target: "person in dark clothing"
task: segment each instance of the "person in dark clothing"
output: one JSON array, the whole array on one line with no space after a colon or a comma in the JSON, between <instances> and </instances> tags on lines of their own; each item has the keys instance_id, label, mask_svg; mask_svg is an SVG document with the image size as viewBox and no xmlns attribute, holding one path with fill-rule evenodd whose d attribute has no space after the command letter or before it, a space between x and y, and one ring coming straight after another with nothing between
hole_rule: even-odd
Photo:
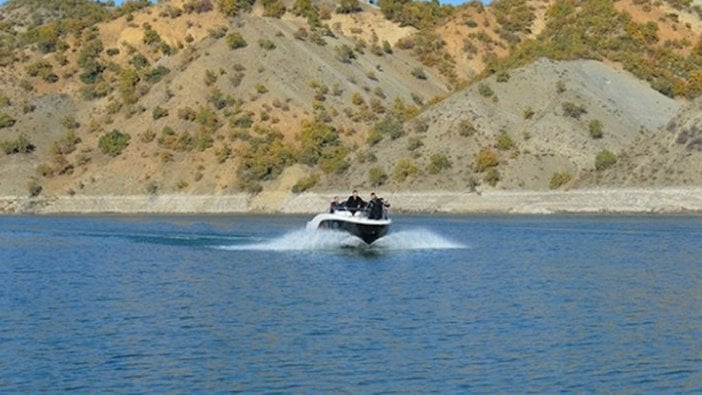
<instances>
[{"instance_id":1,"label":"person in dark clothing","mask_svg":"<svg viewBox=\"0 0 702 395\"><path fill-rule=\"evenodd\" d=\"M332 213L333 213L338 210L342 210L344 209L344 205L343 204L339 202L339 197L335 195L332 201L331 200L329 212Z\"/></svg>"},{"instance_id":2,"label":"person in dark clothing","mask_svg":"<svg viewBox=\"0 0 702 395\"><path fill-rule=\"evenodd\" d=\"M382 219L383 215L383 203L377 197L375 193L371 193L371 198L368 204L368 219Z\"/></svg>"},{"instance_id":3,"label":"person in dark clothing","mask_svg":"<svg viewBox=\"0 0 702 395\"><path fill-rule=\"evenodd\" d=\"M346 208L354 215L358 210L362 209L366 206L366 202L361 199L358 195L357 191L353 190L352 194L347 200L345 204Z\"/></svg>"}]
</instances>

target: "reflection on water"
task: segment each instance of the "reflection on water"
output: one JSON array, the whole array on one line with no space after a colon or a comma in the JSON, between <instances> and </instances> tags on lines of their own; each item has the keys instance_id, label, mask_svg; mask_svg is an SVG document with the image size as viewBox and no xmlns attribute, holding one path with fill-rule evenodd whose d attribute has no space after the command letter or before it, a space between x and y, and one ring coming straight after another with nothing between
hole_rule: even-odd
<instances>
[{"instance_id":1,"label":"reflection on water","mask_svg":"<svg viewBox=\"0 0 702 395\"><path fill-rule=\"evenodd\" d=\"M0 217L0 387L0 392L232 392L500 392L700 392L702 383L702 218L677 217L396 217L392 233L369 247L343 233L303 231L307 217Z\"/></svg>"}]
</instances>

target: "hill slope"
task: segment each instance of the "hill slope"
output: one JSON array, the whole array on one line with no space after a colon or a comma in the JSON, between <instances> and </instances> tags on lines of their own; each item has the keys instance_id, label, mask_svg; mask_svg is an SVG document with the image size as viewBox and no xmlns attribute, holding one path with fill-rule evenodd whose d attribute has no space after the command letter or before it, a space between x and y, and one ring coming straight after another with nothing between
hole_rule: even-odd
<instances>
[{"instance_id":1,"label":"hill slope","mask_svg":"<svg viewBox=\"0 0 702 395\"><path fill-rule=\"evenodd\" d=\"M5 153L0 155L0 195L127 194L161 193L222 194L237 192L344 189L354 186L402 190L529 189L570 188L606 185L699 185L694 161L696 106L687 107L673 123L684 101L702 92L702 23L694 8L677 4L597 0L583 2L503 0L486 7L476 3L454 8L410 1L394 11L365 4L349 13L336 13L334 4L322 1L300 10L300 2L269 2L227 13L206 0L173 0L152 5L137 1L120 8L85 3L86 9L63 8L63 3L14 0L0 9L0 142ZM597 155L609 151L620 159L606 170L595 171Z\"/></svg>"}]
</instances>

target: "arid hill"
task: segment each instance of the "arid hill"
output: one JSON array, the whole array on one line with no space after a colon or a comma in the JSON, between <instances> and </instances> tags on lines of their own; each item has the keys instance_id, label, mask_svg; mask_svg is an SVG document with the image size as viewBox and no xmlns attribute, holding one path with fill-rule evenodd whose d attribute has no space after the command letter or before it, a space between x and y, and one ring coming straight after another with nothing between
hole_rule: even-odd
<instances>
[{"instance_id":1,"label":"arid hill","mask_svg":"<svg viewBox=\"0 0 702 395\"><path fill-rule=\"evenodd\" d=\"M589 0L584 2L503 0L484 6L477 2L454 8L431 3L386 0L378 6L362 2L204 0L134 1L117 8L85 0L76 2L12 0L0 9L0 160L0 195L91 195L163 193L220 194L268 190L297 191L379 186L392 190L541 189L605 185L700 185L688 147L697 138L691 125L700 107L691 101L702 92L702 29L699 6L693 3ZM660 163L689 165L690 169L661 170ZM665 143L672 136L685 143Z\"/></svg>"}]
</instances>

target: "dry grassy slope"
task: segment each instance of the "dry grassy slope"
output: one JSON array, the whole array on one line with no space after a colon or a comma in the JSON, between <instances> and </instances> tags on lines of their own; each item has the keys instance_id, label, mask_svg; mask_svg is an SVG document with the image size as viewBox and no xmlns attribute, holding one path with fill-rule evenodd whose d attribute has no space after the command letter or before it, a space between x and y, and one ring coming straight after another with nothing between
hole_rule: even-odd
<instances>
[{"instance_id":1,"label":"dry grassy slope","mask_svg":"<svg viewBox=\"0 0 702 395\"><path fill-rule=\"evenodd\" d=\"M48 150L52 143L67 131L59 123L65 115L73 115L82 125L77 133L82 140L75 152L67 157L73 163L79 154L88 154L92 161L79 167L71 174L41 180L47 194L62 194L72 191L85 194L144 193L146 184L155 182L162 192L179 190L194 193L216 193L234 190L235 158L218 165L211 149L204 152L179 153L160 148L157 142L143 143L138 136L149 128L158 134L167 125L178 131L197 131L197 125L178 119L178 109L188 106L195 109L206 103L206 97L215 85L225 96L230 95L243 101L241 114L249 113L257 124L263 107L271 108L270 117L279 119L279 123L263 122L280 130L291 139L303 120L312 118L315 90L309 85L314 81L332 88L336 84L344 91L338 98L329 93L323 104L329 111L338 113L333 124L356 129L357 133L346 137L349 143L363 141L369 123L353 123L342 113L345 107L355 108L350 97L357 92L368 102L379 88L386 96L382 101L387 108L397 96L412 104L412 93L427 99L447 94L447 88L429 72L429 80L418 80L409 73L420 64L400 51L392 55L376 56L367 51L347 65L337 59L335 48L343 44L353 47L353 42L337 32L337 38L325 38L327 45L321 46L294 38L293 33L307 24L302 18L287 16L280 20L249 15L231 23L215 12L185 15L175 19L157 18L159 5L146 13L135 13L131 23L122 18L99 26L105 48L120 48L120 54L110 59L126 67L128 59L126 44L131 45L159 65L167 66L172 72L139 100L145 111L130 117L120 114L109 116L105 108L117 93L100 100L86 102L79 98L80 82L74 77L50 85L34 78L36 105L44 110L43 98L66 92L72 94L66 99L70 106L49 106L54 117L31 123L32 114L23 116L16 105L8 111L19 121L14 127L0 130L0 140L13 138L24 130L40 150L20 161L18 156L0 156L0 167L22 175L0 184L1 193L22 193L37 164L50 161ZM332 20L344 32L364 36L368 42L374 33L381 40L391 40L413 30L393 28L394 24L384 21L376 9L362 15L334 16ZM183 50L173 56L158 59L142 42L144 23L149 23L167 43L177 45L188 33L196 39L193 51ZM128 149L117 158L110 158L98 152L97 141L102 132L90 133L87 126L94 120L106 131L118 129L133 136ZM223 25L242 34L249 44L245 49L229 50L225 39L216 40L208 37L207 30ZM24 66L18 66L13 73L3 72L4 84L14 90L13 103L27 95L16 88L23 75ZM225 123L216 136L215 149L227 144L237 146L229 140L230 129L223 110L217 116ZM64 68L55 68L59 75L76 73L75 53L69 53L70 64ZM245 76L238 87L229 80L235 73L234 65L243 66ZM151 114L157 105L170 111L169 117L154 121ZM218 74L218 81L210 88L203 80L208 69ZM269 39L275 43L277 49L264 51L257 43L259 39ZM173 155L173 160L164 162L161 157L167 151ZM263 84L269 91L260 95L255 87ZM274 101L287 103L289 110L276 107ZM27 64L40 57L34 56Z\"/></svg>"},{"instance_id":2,"label":"dry grassy slope","mask_svg":"<svg viewBox=\"0 0 702 395\"><path fill-rule=\"evenodd\" d=\"M464 189L471 176L481 179L482 175L473 173L474 156L483 147L495 146L497 135L504 129L516 144L516 149L500 152L499 172L503 175L497 188L546 189L553 172L568 171L575 176L593 168L596 153L606 148L616 152L624 151L639 135L653 136L658 127L665 124L677 113L679 106L676 102L658 93L630 75L595 61L556 62L541 60L512 72L509 81L498 84L493 76L483 83L495 92L496 101L479 93L479 86L474 86L451 96L419 116L416 121L426 121L430 127L426 133L415 132L411 124L406 128L408 135L394 141L384 141L379 144L376 155L379 159L378 163L358 165L350 174L355 186L366 182L369 166L381 166L391 176L394 163L400 158L413 156L407 147L409 138L421 138L424 145L421 149L421 157L412 159L423 171L422 175L400 185L391 181L387 187L394 189L430 189L438 187L452 189ZM437 175L430 175L426 171L430 156L435 153L445 153L453 163L452 168ZM562 106L567 101L588 109L580 119L564 116ZM599 119L604 125L604 137L597 140L590 138L588 124L593 119ZM478 130L472 137L459 136L459 123L469 120ZM529 107L535 113L530 119L525 119L524 114ZM559 94L557 86L560 80L566 89Z\"/></svg>"},{"instance_id":3,"label":"dry grassy slope","mask_svg":"<svg viewBox=\"0 0 702 395\"><path fill-rule=\"evenodd\" d=\"M695 102L691 103L654 135L639 139L620 155L619 161L609 170L599 173L592 173L583 178L579 184L583 186L592 186L596 185L638 187L687 186L696 186L702 184L702 98L698 98Z\"/></svg>"}]
</instances>

